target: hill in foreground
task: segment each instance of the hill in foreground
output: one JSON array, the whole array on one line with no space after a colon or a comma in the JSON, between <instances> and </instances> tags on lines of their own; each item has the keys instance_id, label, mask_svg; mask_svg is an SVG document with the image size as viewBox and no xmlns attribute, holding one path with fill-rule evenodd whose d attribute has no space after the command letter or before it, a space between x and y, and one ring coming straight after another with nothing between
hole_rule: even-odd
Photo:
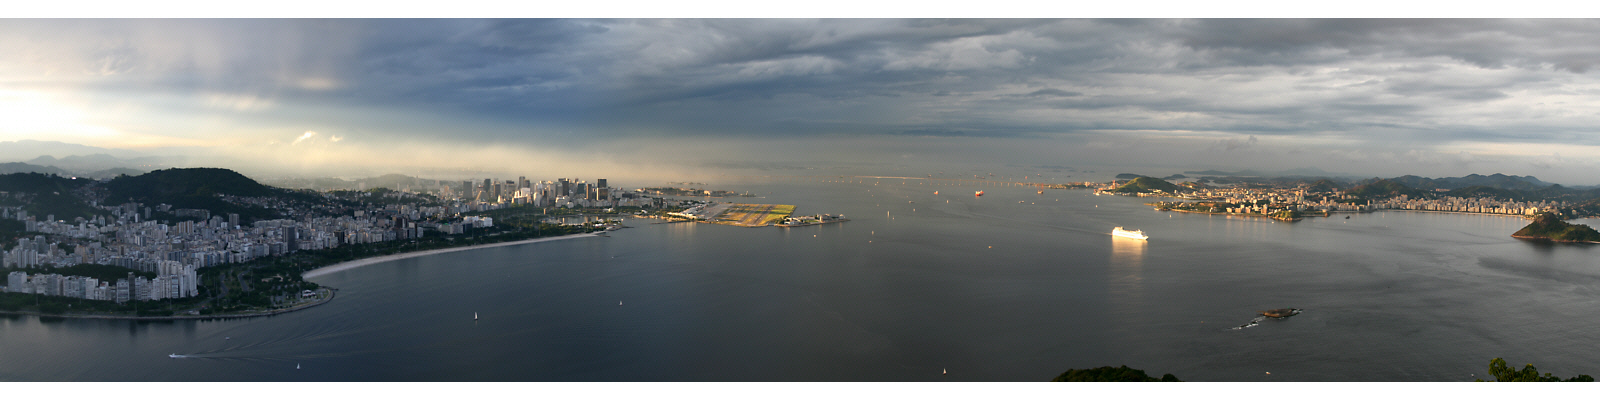
<instances>
[{"instance_id":1,"label":"hill in foreground","mask_svg":"<svg viewBox=\"0 0 1600 400\"><path fill-rule=\"evenodd\" d=\"M102 213L78 197L74 192L91 182L86 179L75 179L52 174L29 173L0 174L0 192L9 193L0 198L0 206L19 206L41 220L53 215L58 220L70 221L78 217L89 218Z\"/></svg>"},{"instance_id":2,"label":"hill in foreground","mask_svg":"<svg viewBox=\"0 0 1600 400\"><path fill-rule=\"evenodd\" d=\"M1165 374L1159 379L1147 375L1143 370L1133 369L1124 365L1116 368L1107 366L1089 369L1071 369L1057 376L1051 382L1182 382L1171 374Z\"/></svg>"}]
</instances>

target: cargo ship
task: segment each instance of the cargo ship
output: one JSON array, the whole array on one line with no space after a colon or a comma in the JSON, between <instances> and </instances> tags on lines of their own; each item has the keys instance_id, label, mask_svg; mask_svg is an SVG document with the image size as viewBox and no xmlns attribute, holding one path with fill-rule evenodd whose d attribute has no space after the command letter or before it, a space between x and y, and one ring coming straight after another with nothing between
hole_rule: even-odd
<instances>
[{"instance_id":1,"label":"cargo ship","mask_svg":"<svg viewBox=\"0 0 1600 400\"><path fill-rule=\"evenodd\" d=\"M1114 236L1122 237L1140 240L1146 240L1149 238L1140 230L1129 231L1121 229L1123 227L1115 227L1112 232L1113 237Z\"/></svg>"}]
</instances>

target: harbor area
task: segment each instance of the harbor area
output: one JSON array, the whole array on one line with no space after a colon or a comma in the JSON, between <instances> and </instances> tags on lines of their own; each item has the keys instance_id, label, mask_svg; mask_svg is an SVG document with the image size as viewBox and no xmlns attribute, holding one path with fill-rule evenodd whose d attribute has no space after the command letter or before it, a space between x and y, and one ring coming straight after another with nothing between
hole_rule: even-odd
<instances>
[{"instance_id":1,"label":"harbor area","mask_svg":"<svg viewBox=\"0 0 1600 400\"><path fill-rule=\"evenodd\" d=\"M712 203L699 206L676 213L670 213L671 216L709 223L747 227L754 227L771 226L787 220L797 207L793 205L758 204L722 203Z\"/></svg>"}]
</instances>

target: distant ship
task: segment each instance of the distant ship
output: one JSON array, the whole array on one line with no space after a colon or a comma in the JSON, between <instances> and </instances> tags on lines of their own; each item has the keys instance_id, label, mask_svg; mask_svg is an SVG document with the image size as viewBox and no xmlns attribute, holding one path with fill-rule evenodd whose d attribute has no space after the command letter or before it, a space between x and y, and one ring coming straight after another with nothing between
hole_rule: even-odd
<instances>
[{"instance_id":1,"label":"distant ship","mask_svg":"<svg viewBox=\"0 0 1600 400\"><path fill-rule=\"evenodd\" d=\"M1259 311L1258 314L1263 316L1275 318L1285 318L1299 314L1302 310L1300 309L1286 308L1284 309L1276 309L1264 311Z\"/></svg>"},{"instance_id":2,"label":"distant ship","mask_svg":"<svg viewBox=\"0 0 1600 400\"><path fill-rule=\"evenodd\" d=\"M982 190L975 192L975 196L982 196L984 193L984 191L980 191Z\"/></svg>"},{"instance_id":3,"label":"distant ship","mask_svg":"<svg viewBox=\"0 0 1600 400\"><path fill-rule=\"evenodd\" d=\"M1121 226L1113 228L1112 235L1115 236L1141 240L1146 240L1149 238L1140 230L1129 231L1123 230Z\"/></svg>"}]
</instances>

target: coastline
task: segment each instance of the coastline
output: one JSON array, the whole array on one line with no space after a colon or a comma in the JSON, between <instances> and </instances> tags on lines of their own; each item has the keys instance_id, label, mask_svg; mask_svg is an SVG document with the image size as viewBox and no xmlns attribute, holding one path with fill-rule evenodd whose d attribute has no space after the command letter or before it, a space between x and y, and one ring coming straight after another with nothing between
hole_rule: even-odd
<instances>
[{"instance_id":1,"label":"coastline","mask_svg":"<svg viewBox=\"0 0 1600 400\"><path fill-rule=\"evenodd\" d=\"M1558 240L1558 238L1536 237L1530 237L1530 235L1510 235L1510 237L1518 238L1522 238L1522 240L1542 240L1542 242L1559 243L1590 243L1590 245L1600 245L1600 242L1589 242L1589 240Z\"/></svg>"},{"instance_id":2,"label":"coastline","mask_svg":"<svg viewBox=\"0 0 1600 400\"><path fill-rule=\"evenodd\" d=\"M1505 217L1513 217L1521 219L1530 219L1530 217L1522 214L1508 214L1434 210L1402 209L1375 209L1368 211L1349 211L1343 210L1335 211L1331 211L1326 215L1308 215L1310 216L1331 218L1335 214L1369 214L1381 212L1413 212L1454 214ZM1270 216L1259 214L1215 213L1213 212L1171 209L1162 210L1158 208L1156 211L1181 212L1214 215L1239 216L1271 218ZM1152 205L1148 203L1145 205Z\"/></svg>"},{"instance_id":3,"label":"coastline","mask_svg":"<svg viewBox=\"0 0 1600 400\"><path fill-rule=\"evenodd\" d=\"M322 293L322 298L316 301L282 309L232 314L149 316L87 314L52 314L30 311L0 311L0 315L22 315L44 317L88 319L133 320L196 320L250 318L268 316L297 311L328 303L336 297L336 289L324 287L318 291ZM344 262L316 269L302 274L305 279L378 263L428 255L485 248L535 243L549 241L601 236L596 233L581 233L552 237L546 237L507 242L482 244L478 245L410 252L372 257Z\"/></svg>"},{"instance_id":4,"label":"coastline","mask_svg":"<svg viewBox=\"0 0 1600 400\"><path fill-rule=\"evenodd\" d=\"M27 315L43 317L89 319L142 320L193 320L250 318L275 315L304 309L324 304L332 300L336 295L336 291L331 288L324 287L318 291L324 293L323 298L314 302L299 305L284 309L235 314L187 315L157 316L135 316L88 314L50 314L28 311L0 311L0 315Z\"/></svg>"},{"instance_id":5,"label":"coastline","mask_svg":"<svg viewBox=\"0 0 1600 400\"><path fill-rule=\"evenodd\" d=\"M536 238L517 241L484 244L469 246L400 253L373 257L343 262L319 268L303 273L302 277L306 279L365 266L378 263L436 254L485 248L535 243L558 240L573 239L585 237L596 237L601 235L593 233L581 233L561 236Z\"/></svg>"},{"instance_id":6,"label":"coastline","mask_svg":"<svg viewBox=\"0 0 1600 400\"><path fill-rule=\"evenodd\" d=\"M1157 211L1193 213L1211 215L1236 216L1258 218L1264 218L1281 221L1292 222L1299 221L1305 218L1299 218L1287 220L1278 218L1264 214L1253 214L1231 213L1222 212L1224 213L1175 209L1157 209ZM1331 214L1327 215L1312 215L1310 216L1329 218Z\"/></svg>"}]
</instances>

